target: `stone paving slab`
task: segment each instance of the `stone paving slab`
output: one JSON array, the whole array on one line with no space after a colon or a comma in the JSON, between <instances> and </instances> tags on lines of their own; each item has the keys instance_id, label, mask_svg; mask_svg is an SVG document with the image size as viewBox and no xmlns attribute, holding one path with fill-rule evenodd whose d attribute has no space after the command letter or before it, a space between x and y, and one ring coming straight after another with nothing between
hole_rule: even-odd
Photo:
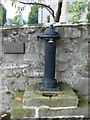
<instances>
[{"instance_id":1,"label":"stone paving slab","mask_svg":"<svg viewBox=\"0 0 90 120\"><path fill-rule=\"evenodd\" d=\"M26 87L26 88L23 98L23 106L24 108L37 107L44 106L53 107L51 108L56 107L73 107L73 108L77 107L78 103L78 98L77 96L74 92L70 86L71 85L69 85L65 83L62 83L58 85L61 87L61 91L39 91L39 84L32 84Z\"/></svg>"},{"instance_id":2,"label":"stone paving slab","mask_svg":"<svg viewBox=\"0 0 90 120\"><path fill-rule=\"evenodd\" d=\"M29 116L30 117L36 116L35 115L35 110L33 109L28 109L24 110L23 107L23 101L22 103L23 99L23 93L21 92L16 91L15 94L15 98L13 102L13 104L11 110L11 116L12 120L14 117L15 119L20 118L25 118ZM17 100L18 97L20 100Z\"/></svg>"}]
</instances>

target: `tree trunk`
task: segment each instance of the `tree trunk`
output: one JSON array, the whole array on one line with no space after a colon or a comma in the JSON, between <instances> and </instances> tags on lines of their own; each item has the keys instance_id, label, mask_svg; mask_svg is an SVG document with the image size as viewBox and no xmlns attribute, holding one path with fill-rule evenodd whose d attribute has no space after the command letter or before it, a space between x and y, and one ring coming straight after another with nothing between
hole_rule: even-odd
<instances>
[{"instance_id":1,"label":"tree trunk","mask_svg":"<svg viewBox=\"0 0 90 120\"><path fill-rule=\"evenodd\" d=\"M62 4L61 0L58 0L58 5L56 13L56 17L54 14L54 10L49 6L41 3L38 3L34 2L36 3L30 2L31 3L24 2L20 2L19 0L15 1L17 2L27 5L25 4L32 5L38 5L43 6L49 11L52 16L54 20L54 22L59 22L60 17L61 13ZM63 1L64 0L62 0L62 1Z\"/></svg>"},{"instance_id":2,"label":"tree trunk","mask_svg":"<svg viewBox=\"0 0 90 120\"><path fill-rule=\"evenodd\" d=\"M54 22L59 22L60 16L61 14L62 2L59 1L61 0L58 0L58 8L57 9L55 19L54 17Z\"/></svg>"}]
</instances>

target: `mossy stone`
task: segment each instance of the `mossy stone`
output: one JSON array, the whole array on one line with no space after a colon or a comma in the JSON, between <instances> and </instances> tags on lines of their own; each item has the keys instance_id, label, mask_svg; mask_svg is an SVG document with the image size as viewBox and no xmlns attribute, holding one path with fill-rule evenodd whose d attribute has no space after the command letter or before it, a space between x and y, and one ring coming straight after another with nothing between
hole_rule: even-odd
<instances>
[{"instance_id":1,"label":"mossy stone","mask_svg":"<svg viewBox=\"0 0 90 120\"><path fill-rule=\"evenodd\" d=\"M58 117L56 118L61 117L65 118L69 116L69 117L72 116L72 118L76 116L77 117L79 118L81 116L87 118L89 117L88 104L85 99L81 94L77 92L78 93L76 93L78 97L80 100L77 108L71 109L58 109L60 110L56 109L58 110L48 109L50 108L46 109L48 108L42 109L40 109L39 112L39 117L42 118L47 118L45 117L50 118Z\"/></svg>"},{"instance_id":2,"label":"mossy stone","mask_svg":"<svg viewBox=\"0 0 90 120\"><path fill-rule=\"evenodd\" d=\"M32 107L32 106L35 107L45 106L52 107L70 107L74 106L72 107L77 107L78 103L78 98L76 94L74 92L70 86L71 85L69 85L65 83L61 83L59 84L62 90L60 91L39 91L39 84L32 84L26 87L26 88L23 98L23 105L25 108ZM48 94L50 95L47 95Z\"/></svg>"},{"instance_id":3,"label":"mossy stone","mask_svg":"<svg viewBox=\"0 0 90 120\"><path fill-rule=\"evenodd\" d=\"M12 120L14 118L19 118L30 117L34 117L35 115L35 109L23 109L23 93L21 92L16 91L15 94L15 98L13 102L13 104L11 110L11 116ZM22 101L19 101L15 99L18 98L22 99Z\"/></svg>"}]
</instances>

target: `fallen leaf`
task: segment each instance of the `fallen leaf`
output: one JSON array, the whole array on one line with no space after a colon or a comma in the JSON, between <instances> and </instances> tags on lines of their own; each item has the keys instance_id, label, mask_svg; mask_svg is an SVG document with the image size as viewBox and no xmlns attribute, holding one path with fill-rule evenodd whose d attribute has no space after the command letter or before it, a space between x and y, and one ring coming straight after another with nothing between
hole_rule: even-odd
<instances>
[{"instance_id":1,"label":"fallen leaf","mask_svg":"<svg viewBox=\"0 0 90 120\"><path fill-rule=\"evenodd\" d=\"M2 112L2 118L7 116L8 115L4 112Z\"/></svg>"},{"instance_id":2,"label":"fallen leaf","mask_svg":"<svg viewBox=\"0 0 90 120\"><path fill-rule=\"evenodd\" d=\"M16 98L16 100L21 102L23 100L20 98Z\"/></svg>"}]
</instances>

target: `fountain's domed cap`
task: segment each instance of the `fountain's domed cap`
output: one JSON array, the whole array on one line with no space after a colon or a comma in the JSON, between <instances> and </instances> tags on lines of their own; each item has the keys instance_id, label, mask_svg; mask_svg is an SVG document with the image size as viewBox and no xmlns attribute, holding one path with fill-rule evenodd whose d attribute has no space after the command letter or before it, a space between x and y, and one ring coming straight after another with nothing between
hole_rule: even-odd
<instances>
[{"instance_id":1,"label":"fountain's domed cap","mask_svg":"<svg viewBox=\"0 0 90 120\"><path fill-rule=\"evenodd\" d=\"M46 39L50 38L55 39L60 37L59 33L55 30L54 31L53 25L50 25L50 27L46 29L43 33L41 37L44 39Z\"/></svg>"}]
</instances>

